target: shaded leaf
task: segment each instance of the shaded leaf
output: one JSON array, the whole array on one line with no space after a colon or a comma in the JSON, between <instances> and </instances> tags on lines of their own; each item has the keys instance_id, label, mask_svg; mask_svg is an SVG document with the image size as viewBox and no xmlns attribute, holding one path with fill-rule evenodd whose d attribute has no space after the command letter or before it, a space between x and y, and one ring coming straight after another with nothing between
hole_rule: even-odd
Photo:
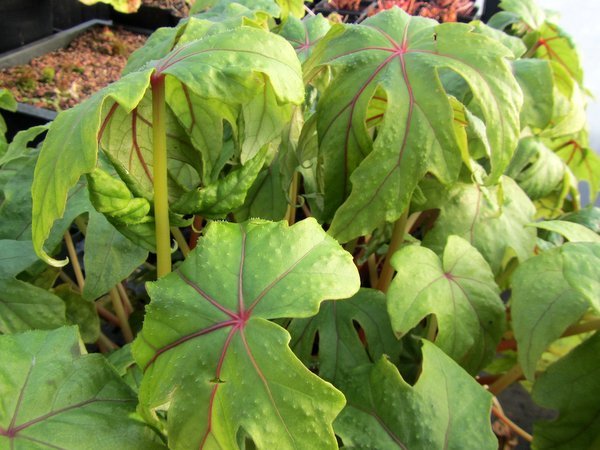
<instances>
[{"instance_id":1,"label":"shaded leaf","mask_svg":"<svg viewBox=\"0 0 600 450\"><path fill-rule=\"evenodd\" d=\"M475 374L494 358L497 346L505 329L505 309L499 295L499 290L489 266L479 252L461 237L449 236L442 260L432 251L426 248L414 245L405 246L392 257L392 266L398 270L388 292L388 309L394 331L399 335L404 335L430 314L436 315L438 326L438 333L434 343L470 373Z\"/></svg>"},{"instance_id":2,"label":"shaded leaf","mask_svg":"<svg viewBox=\"0 0 600 450\"><path fill-rule=\"evenodd\" d=\"M600 312L600 244L582 243L568 243L559 248L552 249L527 261L518 267L512 278L511 312L513 327L519 350L518 357L525 374L529 379L533 379L536 364L548 345L561 336L568 327L574 323L591 307Z\"/></svg>"},{"instance_id":3,"label":"shaded leaf","mask_svg":"<svg viewBox=\"0 0 600 450\"><path fill-rule=\"evenodd\" d=\"M0 348L4 361L0 369L0 395L2 402L0 413L0 444L1 448L30 449L60 448L95 449L100 448L155 449L163 448L145 425L131 417L135 411L136 399L133 393L99 354L83 355L75 328L64 328L51 332L35 331L13 336L0 336Z\"/></svg>"},{"instance_id":4,"label":"shaded leaf","mask_svg":"<svg viewBox=\"0 0 600 450\"><path fill-rule=\"evenodd\" d=\"M351 257L311 218L289 227L285 222L274 223L255 221L239 224L212 222L198 245L177 271L148 286L151 298L143 328L133 346L134 358L145 371L140 392L140 408L146 418L156 421L156 411L167 410L169 445L175 449L211 447L237 448L236 437L242 428L258 447L335 448L335 441L331 423L344 404L341 394L305 368L288 347L290 334L268 319L284 317L308 317L317 313L319 305L325 299L347 298L358 290L359 278Z\"/></svg>"},{"instance_id":5,"label":"shaded leaf","mask_svg":"<svg viewBox=\"0 0 600 450\"><path fill-rule=\"evenodd\" d=\"M73 291L71 287L67 284L63 284L53 289L53 293L62 299L65 303L67 323L78 326L81 339L86 343L93 343L97 341L100 333L100 321L96 310L96 306L93 301L87 300L78 292Z\"/></svg>"},{"instance_id":6,"label":"shaded leaf","mask_svg":"<svg viewBox=\"0 0 600 450\"><path fill-rule=\"evenodd\" d=\"M64 302L57 296L45 290L15 278L1 278L0 283L0 333L9 334L32 329L54 329L66 324L66 311Z\"/></svg>"},{"instance_id":7,"label":"shaded leaf","mask_svg":"<svg viewBox=\"0 0 600 450\"><path fill-rule=\"evenodd\" d=\"M548 368L534 384L532 395L534 400L543 407L559 410L559 418L552 421L539 421L534 426L534 439L532 444L535 449L578 450L589 450L596 447L600 439L600 405L597 400L600 396L600 378L598 374L600 370L600 333L597 333L566 356Z\"/></svg>"},{"instance_id":8,"label":"shaded leaf","mask_svg":"<svg viewBox=\"0 0 600 450\"><path fill-rule=\"evenodd\" d=\"M343 389L349 403L334 423L335 430L344 443L345 448L407 449L456 449L491 450L497 448L497 440L491 429L489 418L491 407L491 395L432 343L423 340L423 363L422 372L415 386L410 386L390 362L382 357L375 365L359 367Z\"/></svg>"},{"instance_id":9,"label":"shaded leaf","mask_svg":"<svg viewBox=\"0 0 600 450\"><path fill-rule=\"evenodd\" d=\"M0 255L0 278L7 278L16 276L21 272L26 269L38 260L37 256L33 250L32 242L26 240L22 241L12 240L0 240L0 247L2 251Z\"/></svg>"},{"instance_id":10,"label":"shaded leaf","mask_svg":"<svg viewBox=\"0 0 600 450\"><path fill-rule=\"evenodd\" d=\"M294 319L287 328L292 337L290 347L305 365L316 368L320 377L330 381L336 385L338 381L345 379L354 368L377 360L384 354L397 362L401 349L401 345L392 332L386 310L385 295L379 291L370 289L361 289L356 295L345 301L327 301L322 304L318 315L308 319ZM316 338L318 341L318 352L315 356L313 352Z\"/></svg>"},{"instance_id":11,"label":"shaded leaf","mask_svg":"<svg viewBox=\"0 0 600 450\"><path fill-rule=\"evenodd\" d=\"M91 300L95 299L106 293L118 283L129 276L132 272L146 260L148 252L125 237L100 214L90 210L87 234L85 241L84 261L85 273L85 283L83 291L84 298Z\"/></svg>"}]
</instances>

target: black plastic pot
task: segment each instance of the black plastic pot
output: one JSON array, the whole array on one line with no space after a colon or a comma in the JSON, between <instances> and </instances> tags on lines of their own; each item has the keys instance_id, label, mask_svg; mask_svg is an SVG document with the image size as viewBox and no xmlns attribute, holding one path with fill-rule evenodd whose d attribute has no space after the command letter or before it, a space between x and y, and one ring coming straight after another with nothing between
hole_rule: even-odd
<instances>
[{"instance_id":1,"label":"black plastic pot","mask_svg":"<svg viewBox=\"0 0 600 450\"><path fill-rule=\"evenodd\" d=\"M128 14L120 13L113 10L111 12L111 19L116 24L122 25L133 28L140 29L155 30L161 27L171 27L177 25L180 19L172 14L171 11L164 9L142 5L136 13Z\"/></svg>"},{"instance_id":2,"label":"black plastic pot","mask_svg":"<svg viewBox=\"0 0 600 450\"><path fill-rule=\"evenodd\" d=\"M485 0L483 11L483 13L481 19L483 22L487 22L493 15L501 10L498 5L499 5L500 0Z\"/></svg>"},{"instance_id":3,"label":"black plastic pot","mask_svg":"<svg viewBox=\"0 0 600 450\"><path fill-rule=\"evenodd\" d=\"M78 0L52 0L52 6L53 24L55 29L64 30L75 26L87 21L94 19L98 19L109 20L111 8L109 5L100 3L89 6L85 5Z\"/></svg>"},{"instance_id":4,"label":"black plastic pot","mask_svg":"<svg viewBox=\"0 0 600 450\"><path fill-rule=\"evenodd\" d=\"M19 47L23 45L52 34L53 29L52 8L51 0L0 0L0 52L2 52Z\"/></svg>"}]
</instances>

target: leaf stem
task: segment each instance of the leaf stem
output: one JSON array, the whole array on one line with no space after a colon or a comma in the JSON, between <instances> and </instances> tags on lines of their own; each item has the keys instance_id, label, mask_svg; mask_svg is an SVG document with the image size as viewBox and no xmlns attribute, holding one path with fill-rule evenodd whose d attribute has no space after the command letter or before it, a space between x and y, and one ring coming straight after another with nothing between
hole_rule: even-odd
<instances>
[{"instance_id":1,"label":"leaf stem","mask_svg":"<svg viewBox=\"0 0 600 450\"><path fill-rule=\"evenodd\" d=\"M171 239L169 219L167 163L166 130L165 76L154 73L151 78L152 96L153 128L154 190L154 206L157 260L157 277L161 278L171 272Z\"/></svg>"},{"instance_id":2,"label":"leaf stem","mask_svg":"<svg viewBox=\"0 0 600 450\"><path fill-rule=\"evenodd\" d=\"M198 239L200 236L202 229L203 220L202 216L195 215L192 223L191 230L188 247L192 250L196 247Z\"/></svg>"},{"instance_id":3,"label":"leaf stem","mask_svg":"<svg viewBox=\"0 0 600 450\"><path fill-rule=\"evenodd\" d=\"M117 284L117 289L123 301L126 308L127 315L129 316L133 311L133 307L130 300L126 290L122 282Z\"/></svg>"},{"instance_id":4,"label":"leaf stem","mask_svg":"<svg viewBox=\"0 0 600 450\"><path fill-rule=\"evenodd\" d=\"M375 289L378 284L378 281L377 262L375 254L373 252L367 259L368 268L369 274L370 286Z\"/></svg>"},{"instance_id":5,"label":"leaf stem","mask_svg":"<svg viewBox=\"0 0 600 450\"><path fill-rule=\"evenodd\" d=\"M286 213L286 219L289 225L293 225L295 222L296 210L296 206L298 193L299 175L297 171L296 171L293 176L289 192L289 202Z\"/></svg>"},{"instance_id":6,"label":"leaf stem","mask_svg":"<svg viewBox=\"0 0 600 450\"><path fill-rule=\"evenodd\" d=\"M191 251L185 238L179 228L175 227L171 227L171 232L177 243L184 257L187 257Z\"/></svg>"},{"instance_id":7,"label":"leaf stem","mask_svg":"<svg viewBox=\"0 0 600 450\"><path fill-rule=\"evenodd\" d=\"M513 431L527 441L531 443L533 439L532 435L528 433L516 424L505 415L496 397L493 398L492 412L496 417L506 425Z\"/></svg>"},{"instance_id":8,"label":"leaf stem","mask_svg":"<svg viewBox=\"0 0 600 450\"><path fill-rule=\"evenodd\" d=\"M523 377L523 372L522 368L519 363L517 363L503 375L499 378L489 387L489 391L495 396L499 395L503 391L512 384L517 381Z\"/></svg>"},{"instance_id":9,"label":"leaf stem","mask_svg":"<svg viewBox=\"0 0 600 450\"><path fill-rule=\"evenodd\" d=\"M133 334L129 324L127 316L124 309L122 300L116 288L112 288L110 292L110 297L112 301L113 307L117 316L119 320L120 327L126 342L133 342Z\"/></svg>"},{"instance_id":10,"label":"leaf stem","mask_svg":"<svg viewBox=\"0 0 600 450\"><path fill-rule=\"evenodd\" d=\"M408 216L408 206L407 208L395 224L391 240L382 270L379 279L377 288L383 292L386 293L389 288L391 282L394 274L394 270L390 261L393 255L398 249L404 241L404 236L406 228Z\"/></svg>"},{"instance_id":11,"label":"leaf stem","mask_svg":"<svg viewBox=\"0 0 600 450\"><path fill-rule=\"evenodd\" d=\"M431 314L428 319L427 324L427 332L426 337L430 342L434 342L437 334L438 328L438 322L437 317L433 314Z\"/></svg>"},{"instance_id":12,"label":"leaf stem","mask_svg":"<svg viewBox=\"0 0 600 450\"><path fill-rule=\"evenodd\" d=\"M600 330L600 318L596 319L574 325L570 327L565 331L561 337L567 337L589 332Z\"/></svg>"},{"instance_id":13,"label":"leaf stem","mask_svg":"<svg viewBox=\"0 0 600 450\"><path fill-rule=\"evenodd\" d=\"M64 233L64 241L65 241L70 260L72 265L80 292L83 292L84 284L85 282L82 270L78 259L76 250L71 236L68 230Z\"/></svg>"},{"instance_id":14,"label":"leaf stem","mask_svg":"<svg viewBox=\"0 0 600 450\"><path fill-rule=\"evenodd\" d=\"M105 335L101 332L97 341L97 344L100 349L102 353L107 353L113 350L115 350L119 348L116 344Z\"/></svg>"},{"instance_id":15,"label":"leaf stem","mask_svg":"<svg viewBox=\"0 0 600 450\"><path fill-rule=\"evenodd\" d=\"M103 306L100 303L96 302L95 305L96 310L99 316L103 317L102 318L116 326L120 326L120 323L118 317L113 314Z\"/></svg>"}]
</instances>

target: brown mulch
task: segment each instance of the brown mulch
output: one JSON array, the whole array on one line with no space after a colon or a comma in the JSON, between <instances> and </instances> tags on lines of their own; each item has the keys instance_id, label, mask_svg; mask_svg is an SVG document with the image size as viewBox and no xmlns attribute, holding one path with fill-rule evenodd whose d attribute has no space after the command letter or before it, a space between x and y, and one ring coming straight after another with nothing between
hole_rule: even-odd
<instances>
[{"instance_id":1,"label":"brown mulch","mask_svg":"<svg viewBox=\"0 0 600 450\"><path fill-rule=\"evenodd\" d=\"M170 10L173 15L177 17L187 17L189 12L189 7L185 0L142 0L142 4L148 6L155 7L163 9Z\"/></svg>"},{"instance_id":2,"label":"brown mulch","mask_svg":"<svg viewBox=\"0 0 600 450\"><path fill-rule=\"evenodd\" d=\"M36 58L26 65L0 70L0 87L8 88L18 101L57 111L70 108L112 82L118 80L130 54L145 43L147 36L141 35L117 28L100 27L92 29L79 36L66 48Z\"/></svg>"}]
</instances>

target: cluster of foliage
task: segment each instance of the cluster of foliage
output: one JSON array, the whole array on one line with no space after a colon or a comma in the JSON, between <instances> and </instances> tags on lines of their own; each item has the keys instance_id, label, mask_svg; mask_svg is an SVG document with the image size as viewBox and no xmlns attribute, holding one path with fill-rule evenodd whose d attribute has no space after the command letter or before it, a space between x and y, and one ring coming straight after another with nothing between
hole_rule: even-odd
<instances>
[{"instance_id":1,"label":"cluster of foliage","mask_svg":"<svg viewBox=\"0 0 600 450\"><path fill-rule=\"evenodd\" d=\"M23 131L9 144L0 140L0 348L4 359L0 371L0 448L310 448L495 449L490 411L506 420L493 396L522 378L537 404L559 411L557 419L534 425L534 448L590 449L599 441L600 299L600 210L580 207L577 181L586 180L594 195L598 192L599 160L587 145L584 90L578 57L568 36L531 1L502 0L503 11L488 24L442 24L392 8L355 25L332 24L321 16L305 16L302 2L287 0L197 0L189 16L176 27L159 29L130 59L122 79L57 118L51 125ZM154 273L154 258L158 280L146 284L150 300L140 329L122 281ZM115 351L99 319L117 324L127 345ZM82 343L96 343L107 355L87 354ZM5 91L0 91L0 108L15 108ZM28 143L47 130L41 151ZM488 387L475 378L487 371ZM73 243L71 230L86 237ZM171 234L180 248L173 251Z\"/></svg>"}]
</instances>

